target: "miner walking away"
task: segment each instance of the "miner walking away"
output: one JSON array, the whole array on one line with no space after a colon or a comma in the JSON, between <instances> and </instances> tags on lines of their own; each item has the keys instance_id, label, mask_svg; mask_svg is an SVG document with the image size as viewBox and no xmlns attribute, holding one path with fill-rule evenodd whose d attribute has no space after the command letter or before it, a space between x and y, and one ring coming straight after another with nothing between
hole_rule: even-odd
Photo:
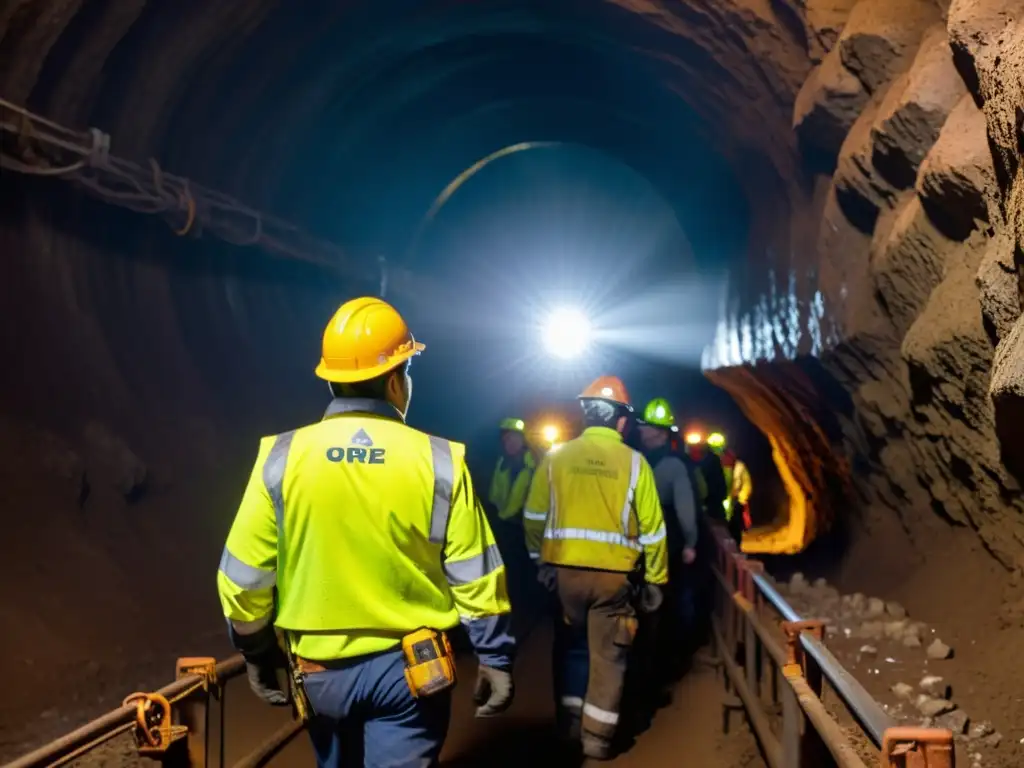
<instances>
[{"instance_id":1,"label":"miner walking away","mask_svg":"<svg viewBox=\"0 0 1024 768\"><path fill-rule=\"evenodd\" d=\"M670 585L667 609L661 619L663 623L659 657L668 666L679 672L686 652L692 650L696 642L695 627L700 574L696 565L701 526L697 497L686 465L673 444L675 418L670 404L662 397L648 402L638 426L645 457L651 465L666 524ZM656 686L656 682L649 673L647 682Z\"/></svg>"},{"instance_id":2,"label":"miner walking away","mask_svg":"<svg viewBox=\"0 0 1024 768\"><path fill-rule=\"evenodd\" d=\"M536 584L525 549L522 514L536 465L536 461L527 444L525 435L526 423L520 418L504 418L499 425L502 453L493 471L487 496L487 505L492 521L492 526L507 569L507 579L514 610L520 615L529 602Z\"/></svg>"},{"instance_id":3,"label":"miner walking away","mask_svg":"<svg viewBox=\"0 0 1024 768\"><path fill-rule=\"evenodd\" d=\"M511 703L514 642L508 630L509 609L503 563L466 468L463 445L412 429L404 423L411 396L410 359L423 350L395 309L377 298L359 298L341 305L325 330L318 376L328 382L333 399L321 421L262 440L254 468L226 542L217 578L220 599L234 645L245 656L251 688L268 704L287 705L290 696L278 681L277 672L289 659L293 702L308 722L318 766L436 766L449 724L454 664L446 632L462 622L480 660L476 694L478 717L499 713ZM279 646L275 630L282 632L285 647Z\"/></svg>"},{"instance_id":4,"label":"miner walking away","mask_svg":"<svg viewBox=\"0 0 1024 768\"><path fill-rule=\"evenodd\" d=\"M586 757L609 759L618 724L627 662L637 628L636 603L655 611L661 599L660 585L667 583L666 530L651 467L640 453L625 445L622 438L633 413L625 386L616 377L600 377L579 395L585 426L582 435L545 456L534 478L524 515L528 550L539 566L539 577L549 588L557 590L564 617L556 628L555 686L559 719L563 733L571 738L581 731L581 746Z\"/></svg>"}]
</instances>

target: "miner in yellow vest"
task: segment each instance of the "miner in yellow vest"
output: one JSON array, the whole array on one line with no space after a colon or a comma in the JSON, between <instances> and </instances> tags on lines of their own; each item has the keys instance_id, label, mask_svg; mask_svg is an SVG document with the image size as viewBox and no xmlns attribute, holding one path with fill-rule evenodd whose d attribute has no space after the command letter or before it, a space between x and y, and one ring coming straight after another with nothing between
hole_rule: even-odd
<instances>
[{"instance_id":1,"label":"miner in yellow vest","mask_svg":"<svg viewBox=\"0 0 1024 768\"><path fill-rule=\"evenodd\" d=\"M726 495L723 505L727 525L731 534L738 544L741 542L743 532L751 527L749 504L753 489L751 476L748 468L727 445L725 436L721 433L713 433L708 436L707 443L713 452L720 457L725 481Z\"/></svg>"},{"instance_id":2,"label":"miner in yellow vest","mask_svg":"<svg viewBox=\"0 0 1024 768\"><path fill-rule=\"evenodd\" d=\"M514 608L526 607L530 601L526 598L530 588L536 589L536 582L524 546L524 537L522 523L522 512L537 463L527 445L525 435L526 423L520 418L506 418L499 424L502 453L493 472L487 499L492 519L492 528L497 539L507 571L507 581Z\"/></svg>"},{"instance_id":3,"label":"miner in yellow vest","mask_svg":"<svg viewBox=\"0 0 1024 768\"><path fill-rule=\"evenodd\" d=\"M411 429L404 421L411 397L410 359L423 350L393 306L373 297L343 303L326 327L317 375L328 382L333 399L321 421L261 440L257 460L226 542L217 579L220 599L233 642L246 659L250 686L265 702L281 706L289 701L275 674L283 662L274 628L283 634L312 715L309 728L319 766L389 766L405 768L436 765L449 724L454 665L445 632L462 622L480 660L476 692L477 716L501 713L511 703L514 642L508 630L509 607L503 563L466 468L463 445Z\"/></svg>"},{"instance_id":4,"label":"miner in yellow vest","mask_svg":"<svg viewBox=\"0 0 1024 768\"><path fill-rule=\"evenodd\" d=\"M527 446L525 435L525 421L517 418L505 418L500 425L502 453L493 472L487 499L497 521L521 531L521 516L536 465L535 459Z\"/></svg>"},{"instance_id":5,"label":"miner in yellow vest","mask_svg":"<svg viewBox=\"0 0 1024 768\"><path fill-rule=\"evenodd\" d=\"M560 725L571 735L580 724L584 756L608 760L620 716L620 705L629 650L637 629L636 604L644 610L656 610L662 599L660 586L667 583L666 529L652 469L640 453L625 445L622 437L633 412L626 389L620 380L606 375L593 382L579 397L586 426L581 436L566 443L545 457L534 478L524 515L528 551L539 564L541 581L558 592L565 620L557 635L555 684ZM646 584L638 589L630 577L639 574Z\"/></svg>"}]
</instances>

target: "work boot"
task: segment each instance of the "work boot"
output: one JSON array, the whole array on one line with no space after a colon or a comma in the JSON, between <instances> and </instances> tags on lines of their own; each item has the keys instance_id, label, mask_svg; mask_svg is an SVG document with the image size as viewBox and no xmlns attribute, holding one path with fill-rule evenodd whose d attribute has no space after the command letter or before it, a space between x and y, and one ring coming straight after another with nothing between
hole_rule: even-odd
<instances>
[{"instance_id":1,"label":"work boot","mask_svg":"<svg viewBox=\"0 0 1024 768\"><path fill-rule=\"evenodd\" d=\"M581 743L583 755L588 758L598 760L609 760L612 756L612 751L610 742L590 734L584 734L582 735Z\"/></svg>"}]
</instances>

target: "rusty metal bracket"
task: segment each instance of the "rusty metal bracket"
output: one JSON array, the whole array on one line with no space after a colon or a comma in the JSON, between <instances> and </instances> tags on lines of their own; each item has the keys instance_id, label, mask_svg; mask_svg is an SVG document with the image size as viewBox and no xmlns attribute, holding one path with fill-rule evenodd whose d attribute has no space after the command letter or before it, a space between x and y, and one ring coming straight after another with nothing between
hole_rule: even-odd
<instances>
[{"instance_id":1,"label":"rusty metal bracket","mask_svg":"<svg viewBox=\"0 0 1024 768\"><path fill-rule=\"evenodd\" d=\"M893 727L885 730L880 756L880 768L955 768L955 755L952 731L947 729L904 727Z\"/></svg>"},{"instance_id":2,"label":"rusty metal bracket","mask_svg":"<svg viewBox=\"0 0 1024 768\"><path fill-rule=\"evenodd\" d=\"M785 678L805 676L807 669L807 659L802 645L800 641L800 635L804 632L809 632L820 641L824 641L824 631L825 623L821 620L804 620L795 622L783 621L780 626L786 637L786 664L781 668Z\"/></svg>"},{"instance_id":3,"label":"rusty metal bracket","mask_svg":"<svg viewBox=\"0 0 1024 768\"><path fill-rule=\"evenodd\" d=\"M188 733L188 727L173 725L171 704L166 697L158 693L133 693L123 701L126 706L134 704L136 708L136 716L134 734L140 756L160 757L170 749L173 744L185 738Z\"/></svg>"},{"instance_id":4,"label":"rusty metal bracket","mask_svg":"<svg viewBox=\"0 0 1024 768\"><path fill-rule=\"evenodd\" d=\"M202 678L204 690L209 690L218 686L219 682L217 674L217 662L215 658L209 657L182 657L177 660L175 668L175 679L179 680L191 676L198 676Z\"/></svg>"}]
</instances>

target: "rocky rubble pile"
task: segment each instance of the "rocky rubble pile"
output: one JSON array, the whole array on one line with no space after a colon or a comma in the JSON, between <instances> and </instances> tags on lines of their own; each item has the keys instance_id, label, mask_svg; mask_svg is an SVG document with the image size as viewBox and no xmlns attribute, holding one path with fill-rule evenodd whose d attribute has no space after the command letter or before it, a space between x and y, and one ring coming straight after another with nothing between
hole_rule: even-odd
<instances>
[{"instance_id":1,"label":"rocky rubble pile","mask_svg":"<svg viewBox=\"0 0 1024 768\"><path fill-rule=\"evenodd\" d=\"M958 706L952 685L942 673L942 666L954 657L954 649L942 641L933 627L911 618L900 603L862 594L842 594L824 579L808 580L798 572L778 588L793 608L804 617L824 620L829 645L837 657L884 706L896 718L904 724L950 728L958 742L967 747L971 768L984 765L984 750L998 747L1003 738L990 722L973 718Z\"/></svg>"}]
</instances>

